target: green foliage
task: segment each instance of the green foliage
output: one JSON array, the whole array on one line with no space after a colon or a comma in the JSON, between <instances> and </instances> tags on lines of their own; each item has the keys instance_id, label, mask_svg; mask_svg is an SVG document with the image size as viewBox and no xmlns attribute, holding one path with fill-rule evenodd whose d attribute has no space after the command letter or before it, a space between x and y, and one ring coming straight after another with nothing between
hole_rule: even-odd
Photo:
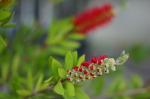
<instances>
[{"instance_id":1,"label":"green foliage","mask_svg":"<svg viewBox=\"0 0 150 99\"><path fill-rule=\"evenodd\" d=\"M91 82L91 85L93 89L94 95L99 95L102 91L104 87L105 84L104 77L99 77L95 79Z\"/></svg>"},{"instance_id":2,"label":"green foliage","mask_svg":"<svg viewBox=\"0 0 150 99\"><path fill-rule=\"evenodd\" d=\"M77 64L77 66L80 66L81 63L85 61L85 55L83 55L79 57Z\"/></svg>"},{"instance_id":3,"label":"green foliage","mask_svg":"<svg viewBox=\"0 0 150 99\"><path fill-rule=\"evenodd\" d=\"M131 86L134 88L139 88L143 87L144 83L143 85L143 80L137 75L133 75L131 81Z\"/></svg>"},{"instance_id":4,"label":"green foliage","mask_svg":"<svg viewBox=\"0 0 150 99\"><path fill-rule=\"evenodd\" d=\"M135 44L137 45L133 45L130 49L129 47L129 52L132 60L133 60L137 63L138 63L148 58L149 56L150 58L150 48L147 46L145 46L141 44Z\"/></svg>"},{"instance_id":5,"label":"green foliage","mask_svg":"<svg viewBox=\"0 0 150 99\"><path fill-rule=\"evenodd\" d=\"M63 19L65 20L61 20L53 22L51 27L50 28L48 33L48 37L46 41L46 44L51 47L49 51L52 52L53 55L60 55L64 56L67 52L68 50L73 51L78 48L80 47L80 43L77 41L83 40L84 38L84 36L80 34L76 33L72 33L73 26L74 25L70 23L71 19Z\"/></svg>"},{"instance_id":6,"label":"green foliage","mask_svg":"<svg viewBox=\"0 0 150 99\"><path fill-rule=\"evenodd\" d=\"M4 47L5 49L7 45L5 41L0 34L0 54L4 49Z\"/></svg>"},{"instance_id":7,"label":"green foliage","mask_svg":"<svg viewBox=\"0 0 150 99\"><path fill-rule=\"evenodd\" d=\"M60 81L55 85L54 90L57 94L64 95L64 89L62 83Z\"/></svg>"},{"instance_id":8,"label":"green foliage","mask_svg":"<svg viewBox=\"0 0 150 99\"><path fill-rule=\"evenodd\" d=\"M0 2L0 28L3 27L4 28L8 28L16 26L15 25L11 23L8 23L13 15L13 12L11 12L12 6L14 2L14 0L6 0L8 1L4 0Z\"/></svg>"},{"instance_id":9,"label":"green foliage","mask_svg":"<svg viewBox=\"0 0 150 99\"><path fill-rule=\"evenodd\" d=\"M75 90L74 86L71 82L67 82L67 80L64 85L65 91L65 95L70 96L75 96Z\"/></svg>"},{"instance_id":10,"label":"green foliage","mask_svg":"<svg viewBox=\"0 0 150 99\"><path fill-rule=\"evenodd\" d=\"M65 57L65 69L67 70L72 68L73 66L73 57L71 52L68 52Z\"/></svg>"},{"instance_id":11,"label":"green foliage","mask_svg":"<svg viewBox=\"0 0 150 99\"><path fill-rule=\"evenodd\" d=\"M74 27L72 23L70 18L62 20L54 21L50 27L48 32L47 31L35 24L32 28L25 26L21 26L17 29L15 34L13 38L11 39L6 38L6 34L0 36L0 99L62 99L60 98L69 99L89 99L88 95L82 90L80 84L75 84L71 82L66 80L67 74L67 70L73 68L73 66L80 66L81 63L85 61L85 54L79 57L77 51L73 51L80 47L79 41L84 39L86 35L82 35L73 31L72 31ZM147 91L144 91L144 93L139 93L138 95L130 96L126 96L121 94L126 92L130 89L137 89L143 87L143 83L141 79L137 76L133 76L129 84L129 86L126 80L122 77L115 79L111 84L108 96L110 95L112 98L125 99L133 98L137 99L148 98L150 97ZM15 25L9 22L13 16L13 12L11 11L13 3L6 2L6 4L0 4L0 28L5 28L14 27ZM95 89L94 93L97 95L102 92L102 90L105 84L105 77L99 77L92 81L89 87ZM128 55L122 52L122 56L117 59L117 66L118 64L122 65L127 59ZM142 53L139 57L144 57L142 49L137 51L131 50L131 52L135 52L131 55L134 57L134 54L138 53ZM45 36L44 32L48 34L47 38L41 41L41 37ZM107 59L106 62L110 66L113 71L114 64L108 63Z\"/></svg>"}]
</instances>

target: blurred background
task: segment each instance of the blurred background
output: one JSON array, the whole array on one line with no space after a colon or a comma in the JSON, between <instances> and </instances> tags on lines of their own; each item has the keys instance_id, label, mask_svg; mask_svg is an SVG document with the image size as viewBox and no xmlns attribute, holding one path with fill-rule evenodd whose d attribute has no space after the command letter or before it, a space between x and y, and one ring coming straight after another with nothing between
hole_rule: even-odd
<instances>
[{"instance_id":1,"label":"blurred background","mask_svg":"<svg viewBox=\"0 0 150 99\"><path fill-rule=\"evenodd\" d=\"M106 3L112 3L115 8L116 15L112 22L110 24L103 28L97 28L89 33L88 37L84 43L84 50L83 48L84 53L88 54L89 58L91 56L102 54L114 55L118 54L123 50L129 50L135 52L132 54L143 54L141 55L137 55L137 57L141 58L141 62L137 64L130 62L129 69L130 67L129 71L132 70L132 66L135 65L139 65L137 66L136 67L137 71L135 72L141 73L146 75L142 76L146 79L150 78L149 77L148 72L150 63L148 55L150 55L150 52L148 51L150 48L149 41L150 43L150 32L149 34L150 28L150 15L149 11L150 7L150 1L148 0L142 0L144 1L138 0L62 0L28 0L19 0L16 9L14 22L15 21L19 27L20 23L32 27L35 21L39 23L43 28L47 29L51 24L53 19L61 19L75 15L85 10L85 9L92 8L98 6L100 6Z\"/></svg>"},{"instance_id":2,"label":"blurred background","mask_svg":"<svg viewBox=\"0 0 150 99\"><path fill-rule=\"evenodd\" d=\"M150 0L18 0L18 3L14 9L15 11L15 15L13 21L17 24L17 28L18 27L23 24L24 25L32 28L36 21L36 23L40 24L40 26L46 30L52 25L52 21L57 19L59 20L63 19L67 17L71 17L87 9L102 5L106 3L110 3L114 6L116 15L115 16L112 22L108 25L102 28L97 27L97 28L92 31L89 32L86 39L82 43L81 41L82 45L80 49L79 48L79 53L84 53L89 57L105 54L109 56L118 56L121 51L125 50L130 53L130 58L126 65L127 66L122 67L124 68L125 78L127 79L134 74L137 74L141 76L145 83L147 85L150 81L149 70L150 72L150 12L149 14L150 6ZM94 97L95 96L88 90L91 88L85 88L89 94L89 95L94 98L91 99L99 99L99 97ZM111 81L111 80L108 76L108 78L106 81L109 85ZM12 31L14 31L14 29L10 29L10 35L13 35Z\"/></svg>"}]
</instances>

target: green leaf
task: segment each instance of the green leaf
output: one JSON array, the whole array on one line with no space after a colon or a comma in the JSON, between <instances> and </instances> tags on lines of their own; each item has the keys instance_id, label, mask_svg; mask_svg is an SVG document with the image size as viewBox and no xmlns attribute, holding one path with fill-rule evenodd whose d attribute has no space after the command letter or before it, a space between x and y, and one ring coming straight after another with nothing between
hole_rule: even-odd
<instances>
[{"instance_id":1,"label":"green leaf","mask_svg":"<svg viewBox=\"0 0 150 99\"><path fill-rule=\"evenodd\" d=\"M34 84L33 79L32 71L30 69L27 74L27 80L28 90L29 88L32 92L33 88L33 82Z\"/></svg>"},{"instance_id":2,"label":"green leaf","mask_svg":"<svg viewBox=\"0 0 150 99\"><path fill-rule=\"evenodd\" d=\"M43 82L45 83L50 83L52 81L53 77L49 77L48 79Z\"/></svg>"},{"instance_id":3,"label":"green leaf","mask_svg":"<svg viewBox=\"0 0 150 99\"><path fill-rule=\"evenodd\" d=\"M11 12L2 10L0 10L0 21L2 21L10 17L11 16Z\"/></svg>"},{"instance_id":4,"label":"green leaf","mask_svg":"<svg viewBox=\"0 0 150 99\"><path fill-rule=\"evenodd\" d=\"M64 85L65 90L65 94L67 94L67 96L75 96L75 90L74 85L70 82L66 81Z\"/></svg>"},{"instance_id":5,"label":"green leaf","mask_svg":"<svg viewBox=\"0 0 150 99\"><path fill-rule=\"evenodd\" d=\"M132 87L135 88L139 88L143 86L143 82L141 78L137 75L133 75L135 76L132 76L131 83Z\"/></svg>"},{"instance_id":6,"label":"green leaf","mask_svg":"<svg viewBox=\"0 0 150 99\"><path fill-rule=\"evenodd\" d=\"M65 69L67 70L72 68L73 66L73 57L71 53L72 52L67 52L66 56L65 57Z\"/></svg>"},{"instance_id":7,"label":"green leaf","mask_svg":"<svg viewBox=\"0 0 150 99\"><path fill-rule=\"evenodd\" d=\"M4 49L7 45L5 41L2 37L1 35L0 37L0 52L4 50Z\"/></svg>"},{"instance_id":8,"label":"green leaf","mask_svg":"<svg viewBox=\"0 0 150 99\"><path fill-rule=\"evenodd\" d=\"M76 49L80 47L80 43L79 43L75 41L70 41L72 40L68 41L70 40L66 41L60 42L60 45L66 48L71 49Z\"/></svg>"},{"instance_id":9,"label":"green leaf","mask_svg":"<svg viewBox=\"0 0 150 99\"><path fill-rule=\"evenodd\" d=\"M35 88L35 92L38 92L41 88L42 83L43 79L43 74L41 74L40 73L39 78L36 84Z\"/></svg>"},{"instance_id":10,"label":"green leaf","mask_svg":"<svg viewBox=\"0 0 150 99\"><path fill-rule=\"evenodd\" d=\"M50 48L50 52L55 55L60 55L64 56L65 55L67 51L65 50L68 50L63 47L58 46L54 46Z\"/></svg>"},{"instance_id":11,"label":"green leaf","mask_svg":"<svg viewBox=\"0 0 150 99\"><path fill-rule=\"evenodd\" d=\"M82 55L79 59L77 65L78 66L80 66L83 61L84 63L85 59L85 55Z\"/></svg>"},{"instance_id":12,"label":"green leaf","mask_svg":"<svg viewBox=\"0 0 150 99\"><path fill-rule=\"evenodd\" d=\"M101 92L102 92L103 87L104 89L104 78L102 77L98 77L94 79L91 83L91 85L93 89L95 95L99 95L100 93Z\"/></svg>"},{"instance_id":13,"label":"green leaf","mask_svg":"<svg viewBox=\"0 0 150 99\"><path fill-rule=\"evenodd\" d=\"M61 82L60 81L55 85L54 89L54 93L55 92L60 95L64 95L64 89Z\"/></svg>"},{"instance_id":14,"label":"green leaf","mask_svg":"<svg viewBox=\"0 0 150 99\"><path fill-rule=\"evenodd\" d=\"M9 74L9 64L4 64L1 68L1 75L3 80L6 81Z\"/></svg>"},{"instance_id":15,"label":"green leaf","mask_svg":"<svg viewBox=\"0 0 150 99\"><path fill-rule=\"evenodd\" d=\"M78 55L77 51L73 51L75 52L72 52L73 60L73 65L76 66L77 65Z\"/></svg>"},{"instance_id":16,"label":"green leaf","mask_svg":"<svg viewBox=\"0 0 150 99\"><path fill-rule=\"evenodd\" d=\"M10 23L8 23L1 26L4 28L12 28L16 27L16 24Z\"/></svg>"},{"instance_id":17,"label":"green leaf","mask_svg":"<svg viewBox=\"0 0 150 99\"><path fill-rule=\"evenodd\" d=\"M58 68L58 73L61 78L65 78L66 76L66 71L62 68Z\"/></svg>"},{"instance_id":18,"label":"green leaf","mask_svg":"<svg viewBox=\"0 0 150 99\"><path fill-rule=\"evenodd\" d=\"M127 88L127 84L125 80L121 77L120 76L114 80L110 86L110 89L109 89L112 93L116 92L125 91Z\"/></svg>"},{"instance_id":19,"label":"green leaf","mask_svg":"<svg viewBox=\"0 0 150 99\"><path fill-rule=\"evenodd\" d=\"M17 93L22 96L27 96L31 94L31 92L27 90L23 89L21 90L17 90Z\"/></svg>"},{"instance_id":20,"label":"green leaf","mask_svg":"<svg viewBox=\"0 0 150 99\"><path fill-rule=\"evenodd\" d=\"M76 88L75 91L76 97L75 95L76 98L74 99L90 99L88 95L83 91L79 88Z\"/></svg>"},{"instance_id":21,"label":"green leaf","mask_svg":"<svg viewBox=\"0 0 150 99\"><path fill-rule=\"evenodd\" d=\"M53 58L52 60L51 69L52 73L54 76L58 76L58 68L62 67L60 63L60 62Z\"/></svg>"},{"instance_id":22,"label":"green leaf","mask_svg":"<svg viewBox=\"0 0 150 99\"><path fill-rule=\"evenodd\" d=\"M68 38L74 40L82 40L86 37L85 36L78 33L72 33L74 34L70 34Z\"/></svg>"},{"instance_id":23,"label":"green leaf","mask_svg":"<svg viewBox=\"0 0 150 99\"><path fill-rule=\"evenodd\" d=\"M18 54L16 54L13 59L12 68L12 74L13 76L17 75L19 66L20 64L20 55Z\"/></svg>"}]
</instances>

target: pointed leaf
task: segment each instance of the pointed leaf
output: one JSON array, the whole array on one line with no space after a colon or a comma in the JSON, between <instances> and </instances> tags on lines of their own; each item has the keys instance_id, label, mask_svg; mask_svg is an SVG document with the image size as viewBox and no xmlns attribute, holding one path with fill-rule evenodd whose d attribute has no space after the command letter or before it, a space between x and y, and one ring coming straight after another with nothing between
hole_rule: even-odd
<instances>
[{"instance_id":1,"label":"pointed leaf","mask_svg":"<svg viewBox=\"0 0 150 99\"><path fill-rule=\"evenodd\" d=\"M61 78L65 78L66 76L66 71L62 68L58 68L58 73Z\"/></svg>"},{"instance_id":2,"label":"pointed leaf","mask_svg":"<svg viewBox=\"0 0 150 99\"><path fill-rule=\"evenodd\" d=\"M81 63L85 61L85 55L82 55L79 59L77 65L78 66L80 66Z\"/></svg>"},{"instance_id":3,"label":"pointed leaf","mask_svg":"<svg viewBox=\"0 0 150 99\"><path fill-rule=\"evenodd\" d=\"M70 82L66 81L68 82L65 82L64 86L65 90L65 94L67 94L67 96L75 96L75 90L74 85Z\"/></svg>"},{"instance_id":4,"label":"pointed leaf","mask_svg":"<svg viewBox=\"0 0 150 99\"><path fill-rule=\"evenodd\" d=\"M54 93L55 92L60 95L64 95L64 89L61 82L60 81L55 85L54 89Z\"/></svg>"},{"instance_id":5,"label":"pointed leaf","mask_svg":"<svg viewBox=\"0 0 150 99\"><path fill-rule=\"evenodd\" d=\"M71 53L72 52L68 52L65 57L65 69L67 70L72 68L73 66L73 57Z\"/></svg>"}]
</instances>

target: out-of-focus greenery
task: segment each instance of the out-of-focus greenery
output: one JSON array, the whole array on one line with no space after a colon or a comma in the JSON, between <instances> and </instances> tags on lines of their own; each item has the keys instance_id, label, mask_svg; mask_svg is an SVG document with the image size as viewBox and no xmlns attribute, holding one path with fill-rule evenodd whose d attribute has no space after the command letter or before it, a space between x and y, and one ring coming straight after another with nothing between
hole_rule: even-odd
<instances>
[{"instance_id":1,"label":"out-of-focus greenery","mask_svg":"<svg viewBox=\"0 0 150 99\"><path fill-rule=\"evenodd\" d=\"M149 58L150 56L150 47L142 44L137 44L133 45L133 46L129 48L129 52L132 60L136 62L137 63L138 63L144 60Z\"/></svg>"},{"instance_id":2,"label":"out-of-focus greenery","mask_svg":"<svg viewBox=\"0 0 150 99\"><path fill-rule=\"evenodd\" d=\"M77 52L75 50L80 47L79 41L84 39L86 37L72 31L73 27L74 26L70 23L70 19L59 20L53 22L48 31L43 29L39 26L36 25L31 28L25 26L21 26L18 28L13 28L16 30L10 38L5 27L10 27L14 26L9 21L14 13L8 5L10 5L8 1L12 0L0 0L6 2L0 3L0 63L0 99L63 99L61 98L70 99L89 99L88 95L82 90L81 85L75 85L68 81L63 81L66 74L66 70L71 68L82 63L85 59L85 55L79 57ZM128 81L122 76L122 68L118 72L110 74L107 76L97 78L89 83L88 87L93 90L95 96L100 95L105 98L120 99L146 99L150 98L149 91L150 88L146 86L146 87L142 86L144 85L142 80L139 76L135 75ZM139 60L139 58L146 56L145 51L139 47L133 47L130 51L132 58ZM105 77L111 77L112 81L106 89L104 89L105 85Z\"/></svg>"},{"instance_id":3,"label":"out-of-focus greenery","mask_svg":"<svg viewBox=\"0 0 150 99\"><path fill-rule=\"evenodd\" d=\"M5 28L3 27L8 28L16 26L15 25L11 23L9 23L9 22L11 18L14 14L14 12L12 10L15 0L1 0L0 3L0 27L1 27Z\"/></svg>"},{"instance_id":4,"label":"out-of-focus greenery","mask_svg":"<svg viewBox=\"0 0 150 99\"><path fill-rule=\"evenodd\" d=\"M79 41L85 38L84 37L84 36L78 33L75 33L71 31L73 27L70 23L69 25L69 20L61 20L63 21L55 22L53 23L48 32L39 27L35 27L29 28L25 26L22 26L18 28L10 40L7 36L7 31L3 30L1 31L0 42L0 64L0 88L1 92L0 98L9 97L16 98L14 99L21 98L29 98L27 97L39 98L50 97L61 98L60 96L53 92L52 87L49 94L46 90L49 90L50 85L55 85L56 81L59 81L59 75L64 78L63 74L67 72L61 67L64 65L57 60L49 56L58 57L62 60L61 56L62 57L66 56L65 63L63 64L67 64L70 66L74 66L71 61L74 60L74 64L76 64L78 60L77 56L78 58L77 52L66 54L69 51L73 51L78 48L80 47L80 45ZM59 74L54 77L51 76L53 75L52 71L54 68L54 72L57 72L57 67L59 67ZM57 90L57 84L53 91L59 92L59 87ZM67 86L70 88L70 83L68 83ZM46 91L43 93L39 93L43 91ZM79 88L76 90L80 90ZM71 89L66 89L69 90Z\"/></svg>"}]
</instances>

